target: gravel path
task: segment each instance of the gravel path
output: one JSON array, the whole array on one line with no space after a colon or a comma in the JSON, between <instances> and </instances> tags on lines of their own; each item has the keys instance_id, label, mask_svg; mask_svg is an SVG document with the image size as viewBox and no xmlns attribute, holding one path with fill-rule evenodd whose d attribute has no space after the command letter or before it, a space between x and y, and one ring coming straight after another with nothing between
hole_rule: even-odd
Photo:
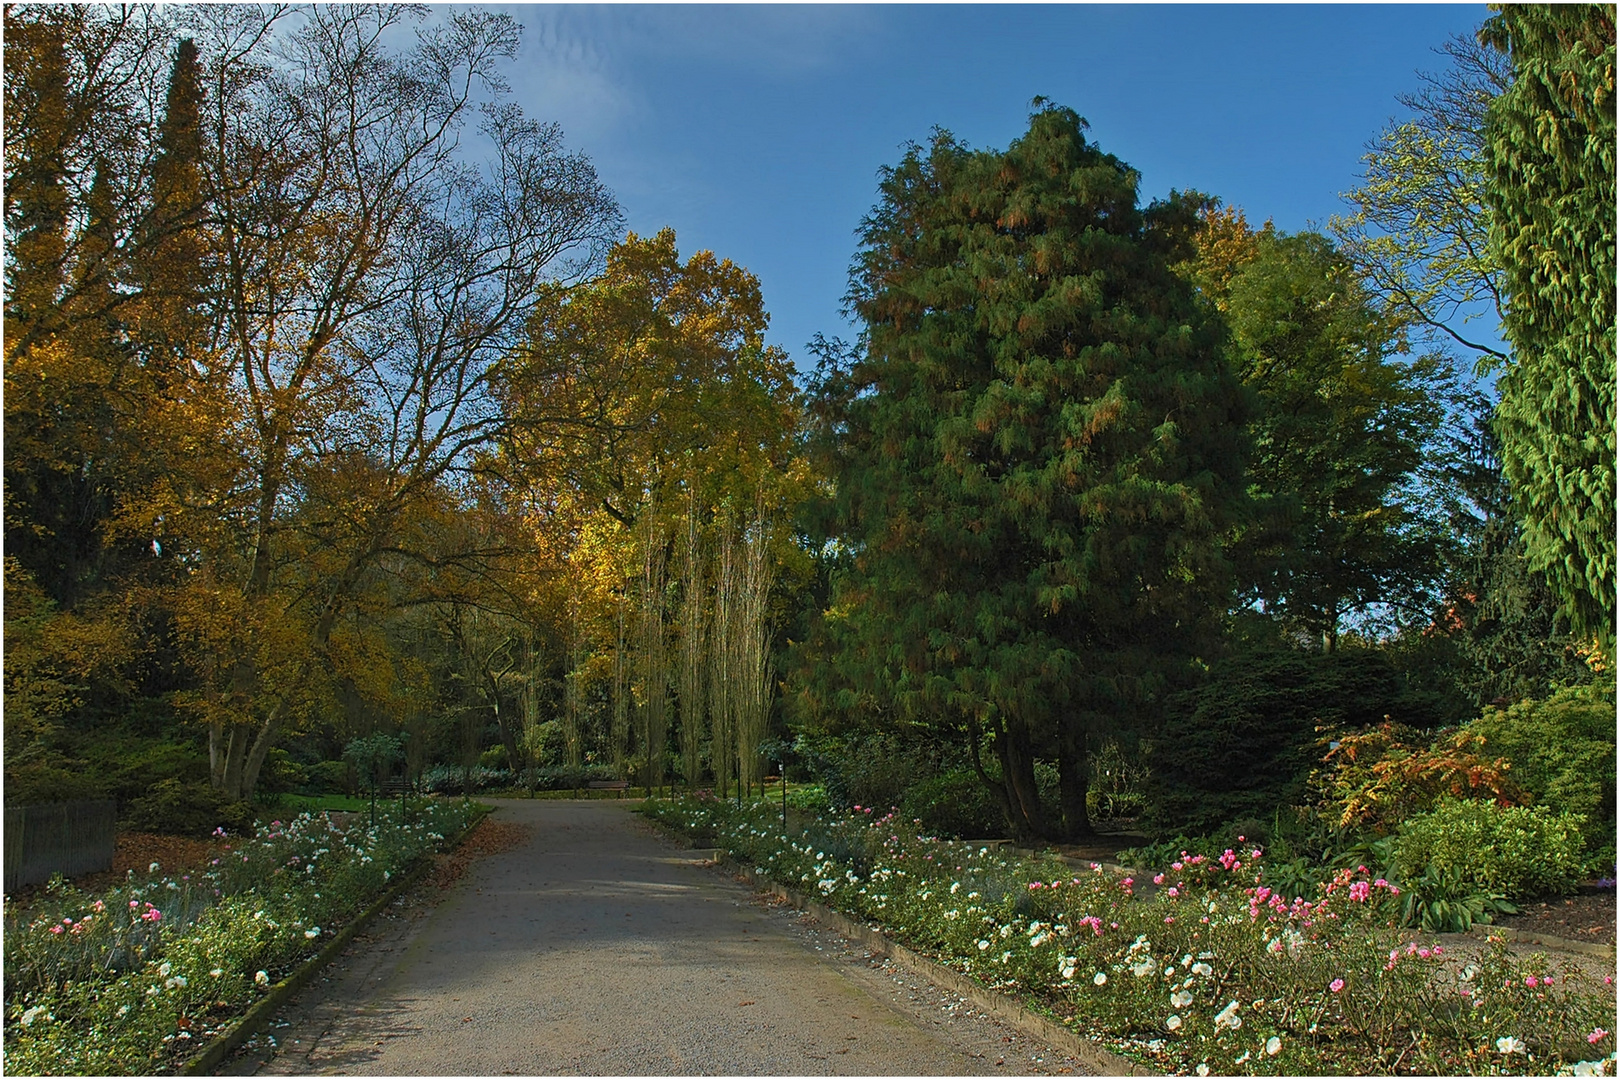
<instances>
[{"instance_id":1,"label":"gravel path","mask_svg":"<svg viewBox=\"0 0 1620 1080\"><path fill-rule=\"evenodd\" d=\"M925 980L899 971L783 904L769 901L653 833L621 803L601 801L501 800L495 820L526 827L521 843L473 863L462 880L434 895L428 885L401 900L277 1018L268 1036L221 1068L221 1073L501 1075L506 1074L954 1075L1079 1073L1082 1067Z\"/></svg>"}]
</instances>

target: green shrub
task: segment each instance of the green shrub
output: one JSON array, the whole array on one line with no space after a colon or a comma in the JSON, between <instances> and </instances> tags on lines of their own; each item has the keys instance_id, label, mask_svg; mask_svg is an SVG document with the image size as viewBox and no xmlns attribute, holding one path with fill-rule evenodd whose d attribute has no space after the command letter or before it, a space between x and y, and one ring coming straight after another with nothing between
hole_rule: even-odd
<instances>
[{"instance_id":1,"label":"green shrub","mask_svg":"<svg viewBox=\"0 0 1620 1080\"><path fill-rule=\"evenodd\" d=\"M1374 724L1391 714L1422 727L1430 719L1409 695L1398 671L1379 650L1346 647L1325 655L1270 643L1250 645L1214 663L1200 685L1169 697L1163 727L1153 741L1145 823L1156 833L1206 833L1237 819L1270 820L1278 808L1307 803L1307 779L1318 761L1317 725L1354 729Z\"/></svg>"},{"instance_id":2,"label":"green shrub","mask_svg":"<svg viewBox=\"0 0 1620 1080\"><path fill-rule=\"evenodd\" d=\"M123 806L146 794L159 782L172 779L187 782L206 783L209 775L206 751L197 743L172 739L154 738L120 730L105 730L81 740L80 749L88 771L104 778L109 793Z\"/></svg>"},{"instance_id":3,"label":"green shrub","mask_svg":"<svg viewBox=\"0 0 1620 1080\"><path fill-rule=\"evenodd\" d=\"M828 811L828 799L824 788L819 784L809 783L790 787L788 795L788 803L791 808L817 813L822 813Z\"/></svg>"},{"instance_id":4,"label":"green shrub","mask_svg":"<svg viewBox=\"0 0 1620 1080\"><path fill-rule=\"evenodd\" d=\"M887 732L839 740L827 739L805 747L802 752L816 777L822 784L833 807L845 807L858 805L883 809L898 807L910 786L944 772L937 748L903 742Z\"/></svg>"},{"instance_id":5,"label":"green shrub","mask_svg":"<svg viewBox=\"0 0 1620 1080\"><path fill-rule=\"evenodd\" d=\"M4 800L7 806L41 805L86 799L102 799L111 795L102 779L84 769L64 768L61 762L30 761L7 769L5 775Z\"/></svg>"},{"instance_id":6,"label":"green shrub","mask_svg":"<svg viewBox=\"0 0 1620 1080\"><path fill-rule=\"evenodd\" d=\"M304 794L354 794L356 788L352 771L348 762L340 760L325 760L305 767L306 779Z\"/></svg>"},{"instance_id":7,"label":"green shrub","mask_svg":"<svg viewBox=\"0 0 1620 1080\"><path fill-rule=\"evenodd\" d=\"M285 749L271 747L261 769L255 791L259 794L272 795L295 791L307 786L308 776L306 767L294 760Z\"/></svg>"},{"instance_id":8,"label":"green shrub","mask_svg":"<svg viewBox=\"0 0 1620 1080\"><path fill-rule=\"evenodd\" d=\"M508 767L508 752L504 743L499 743L482 752L479 757L479 764L483 767L491 769L504 769Z\"/></svg>"},{"instance_id":9,"label":"green shrub","mask_svg":"<svg viewBox=\"0 0 1620 1080\"><path fill-rule=\"evenodd\" d=\"M1586 817L1585 835L1590 851L1612 855L1615 839L1616 760L1615 706L1611 696L1595 685L1560 689L1546 700L1523 702L1504 709L1488 708L1466 728L1485 737L1486 755L1506 757L1512 765L1511 775L1540 805Z\"/></svg>"},{"instance_id":10,"label":"green shrub","mask_svg":"<svg viewBox=\"0 0 1620 1080\"><path fill-rule=\"evenodd\" d=\"M1544 807L1504 807L1491 802L1442 799L1431 812L1415 816L1401 825L1395 841L1396 869L1403 884L1422 877L1431 867L1442 874L1456 873L1463 882L1514 900L1530 896L1571 892L1579 880L1584 865L1581 816L1554 812Z\"/></svg>"},{"instance_id":11,"label":"green shrub","mask_svg":"<svg viewBox=\"0 0 1620 1080\"><path fill-rule=\"evenodd\" d=\"M917 783L906 791L899 807L899 816L904 820L920 820L922 831L937 836L964 839L999 838L1006 834L1006 822L995 798L975 773L961 770L953 770Z\"/></svg>"},{"instance_id":12,"label":"green shrub","mask_svg":"<svg viewBox=\"0 0 1620 1080\"><path fill-rule=\"evenodd\" d=\"M206 836L219 826L233 832L251 831L255 814L248 803L233 800L208 784L171 779L158 782L149 793L133 801L125 816L125 824L132 830L177 835Z\"/></svg>"}]
</instances>

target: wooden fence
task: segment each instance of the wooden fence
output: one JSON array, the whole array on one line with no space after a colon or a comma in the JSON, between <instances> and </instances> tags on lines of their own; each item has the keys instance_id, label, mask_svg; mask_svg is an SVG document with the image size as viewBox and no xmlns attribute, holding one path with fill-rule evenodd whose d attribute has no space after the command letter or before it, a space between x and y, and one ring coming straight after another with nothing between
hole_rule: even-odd
<instances>
[{"instance_id":1,"label":"wooden fence","mask_svg":"<svg viewBox=\"0 0 1620 1080\"><path fill-rule=\"evenodd\" d=\"M115 803L111 800L89 800L64 803L4 808L4 890L9 893L22 886L43 882L58 873L69 876L112 869L115 846Z\"/></svg>"}]
</instances>

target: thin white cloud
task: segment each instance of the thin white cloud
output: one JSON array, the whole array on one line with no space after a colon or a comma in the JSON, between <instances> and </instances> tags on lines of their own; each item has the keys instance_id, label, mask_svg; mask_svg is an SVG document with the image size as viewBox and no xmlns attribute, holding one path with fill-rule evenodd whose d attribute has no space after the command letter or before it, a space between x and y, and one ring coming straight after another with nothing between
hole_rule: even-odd
<instances>
[{"instance_id":1,"label":"thin white cloud","mask_svg":"<svg viewBox=\"0 0 1620 1080\"><path fill-rule=\"evenodd\" d=\"M532 114L561 120L572 141L590 143L637 120L650 119L660 104L651 98L642 68L689 65L734 72L740 80L803 77L846 60L851 50L872 37L878 24L866 9L841 5L609 5L580 6L514 5L505 8L525 25L525 42L511 79L518 98Z\"/></svg>"}]
</instances>

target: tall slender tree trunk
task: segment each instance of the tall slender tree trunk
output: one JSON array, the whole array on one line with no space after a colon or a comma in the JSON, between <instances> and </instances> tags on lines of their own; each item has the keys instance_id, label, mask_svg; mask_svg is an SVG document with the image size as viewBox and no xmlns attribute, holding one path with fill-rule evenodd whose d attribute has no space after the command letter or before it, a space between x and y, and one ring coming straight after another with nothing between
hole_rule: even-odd
<instances>
[{"instance_id":1,"label":"tall slender tree trunk","mask_svg":"<svg viewBox=\"0 0 1620 1080\"><path fill-rule=\"evenodd\" d=\"M705 710L703 674L706 631L705 574L695 485L688 493L685 539L682 551L679 668L677 683L679 696L681 753L686 786L690 790L699 783L701 776L701 748Z\"/></svg>"},{"instance_id":2,"label":"tall slender tree trunk","mask_svg":"<svg viewBox=\"0 0 1620 1080\"><path fill-rule=\"evenodd\" d=\"M583 766L582 689L583 668L588 656L585 634L580 626L580 604L576 593L570 596L568 604L568 624L565 629L568 638L567 657L568 667L564 675L564 695L563 728L565 761L571 770L578 770Z\"/></svg>"},{"instance_id":3,"label":"tall slender tree trunk","mask_svg":"<svg viewBox=\"0 0 1620 1080\"><path fill-rule=\"evenodd\" d=\"M756 504L755 516L744 531L740 548L732 643L732 698L736 714L735 726L740 782L749 795L762 780L758 750L768 730L771 705L772 666L769 652L768 603L772 577L769 555L770 531L762 495Z\"/></svg>"},{"instance_id":4,"label":"tall slender tree trunk","mask_svg":"<svg viewBox=\"0 0 1620 1080\"><path fill-rule=\"evenodd\" d=\"M711 763L721 797L726 798L734 771L735 749L730 658L733 648L734 613L736 585L736 540L732 522L720 519L717 523L716 562L712 616L710 622L710 662L709 697L711 729Z\"/></svg>"},{"instance_id":5,"label":"tall slender tree trunk","mask_svg":"<svg viewBox=\"0 0 1620 1080\"><path fill-rule=\"evenodd\" d=\"M668 667L666 653L664 608L665 558L664 534L658 526L653 508L649 505L641 518L646 524L642 539L643 561L639 600L639 629L637 645L639 742L647 764L643 782L649 790L662 787L664 779L664 752L667 736L668 718L667 705Z\"/></svg>"},{"instance_id":6,"label":"tall slender tree trunk","mask_svg":"<svg viewBox=\"0 0 1620 1080\"><path fill-rule=\"evenodd\" d=\"M614 686L609 736L615 769L619 777L626 777L629 734L630 674L626 635L627 597L622 594L618 599L615 615L616 634L614 660Z\"/></svg>"}]
</instances>

